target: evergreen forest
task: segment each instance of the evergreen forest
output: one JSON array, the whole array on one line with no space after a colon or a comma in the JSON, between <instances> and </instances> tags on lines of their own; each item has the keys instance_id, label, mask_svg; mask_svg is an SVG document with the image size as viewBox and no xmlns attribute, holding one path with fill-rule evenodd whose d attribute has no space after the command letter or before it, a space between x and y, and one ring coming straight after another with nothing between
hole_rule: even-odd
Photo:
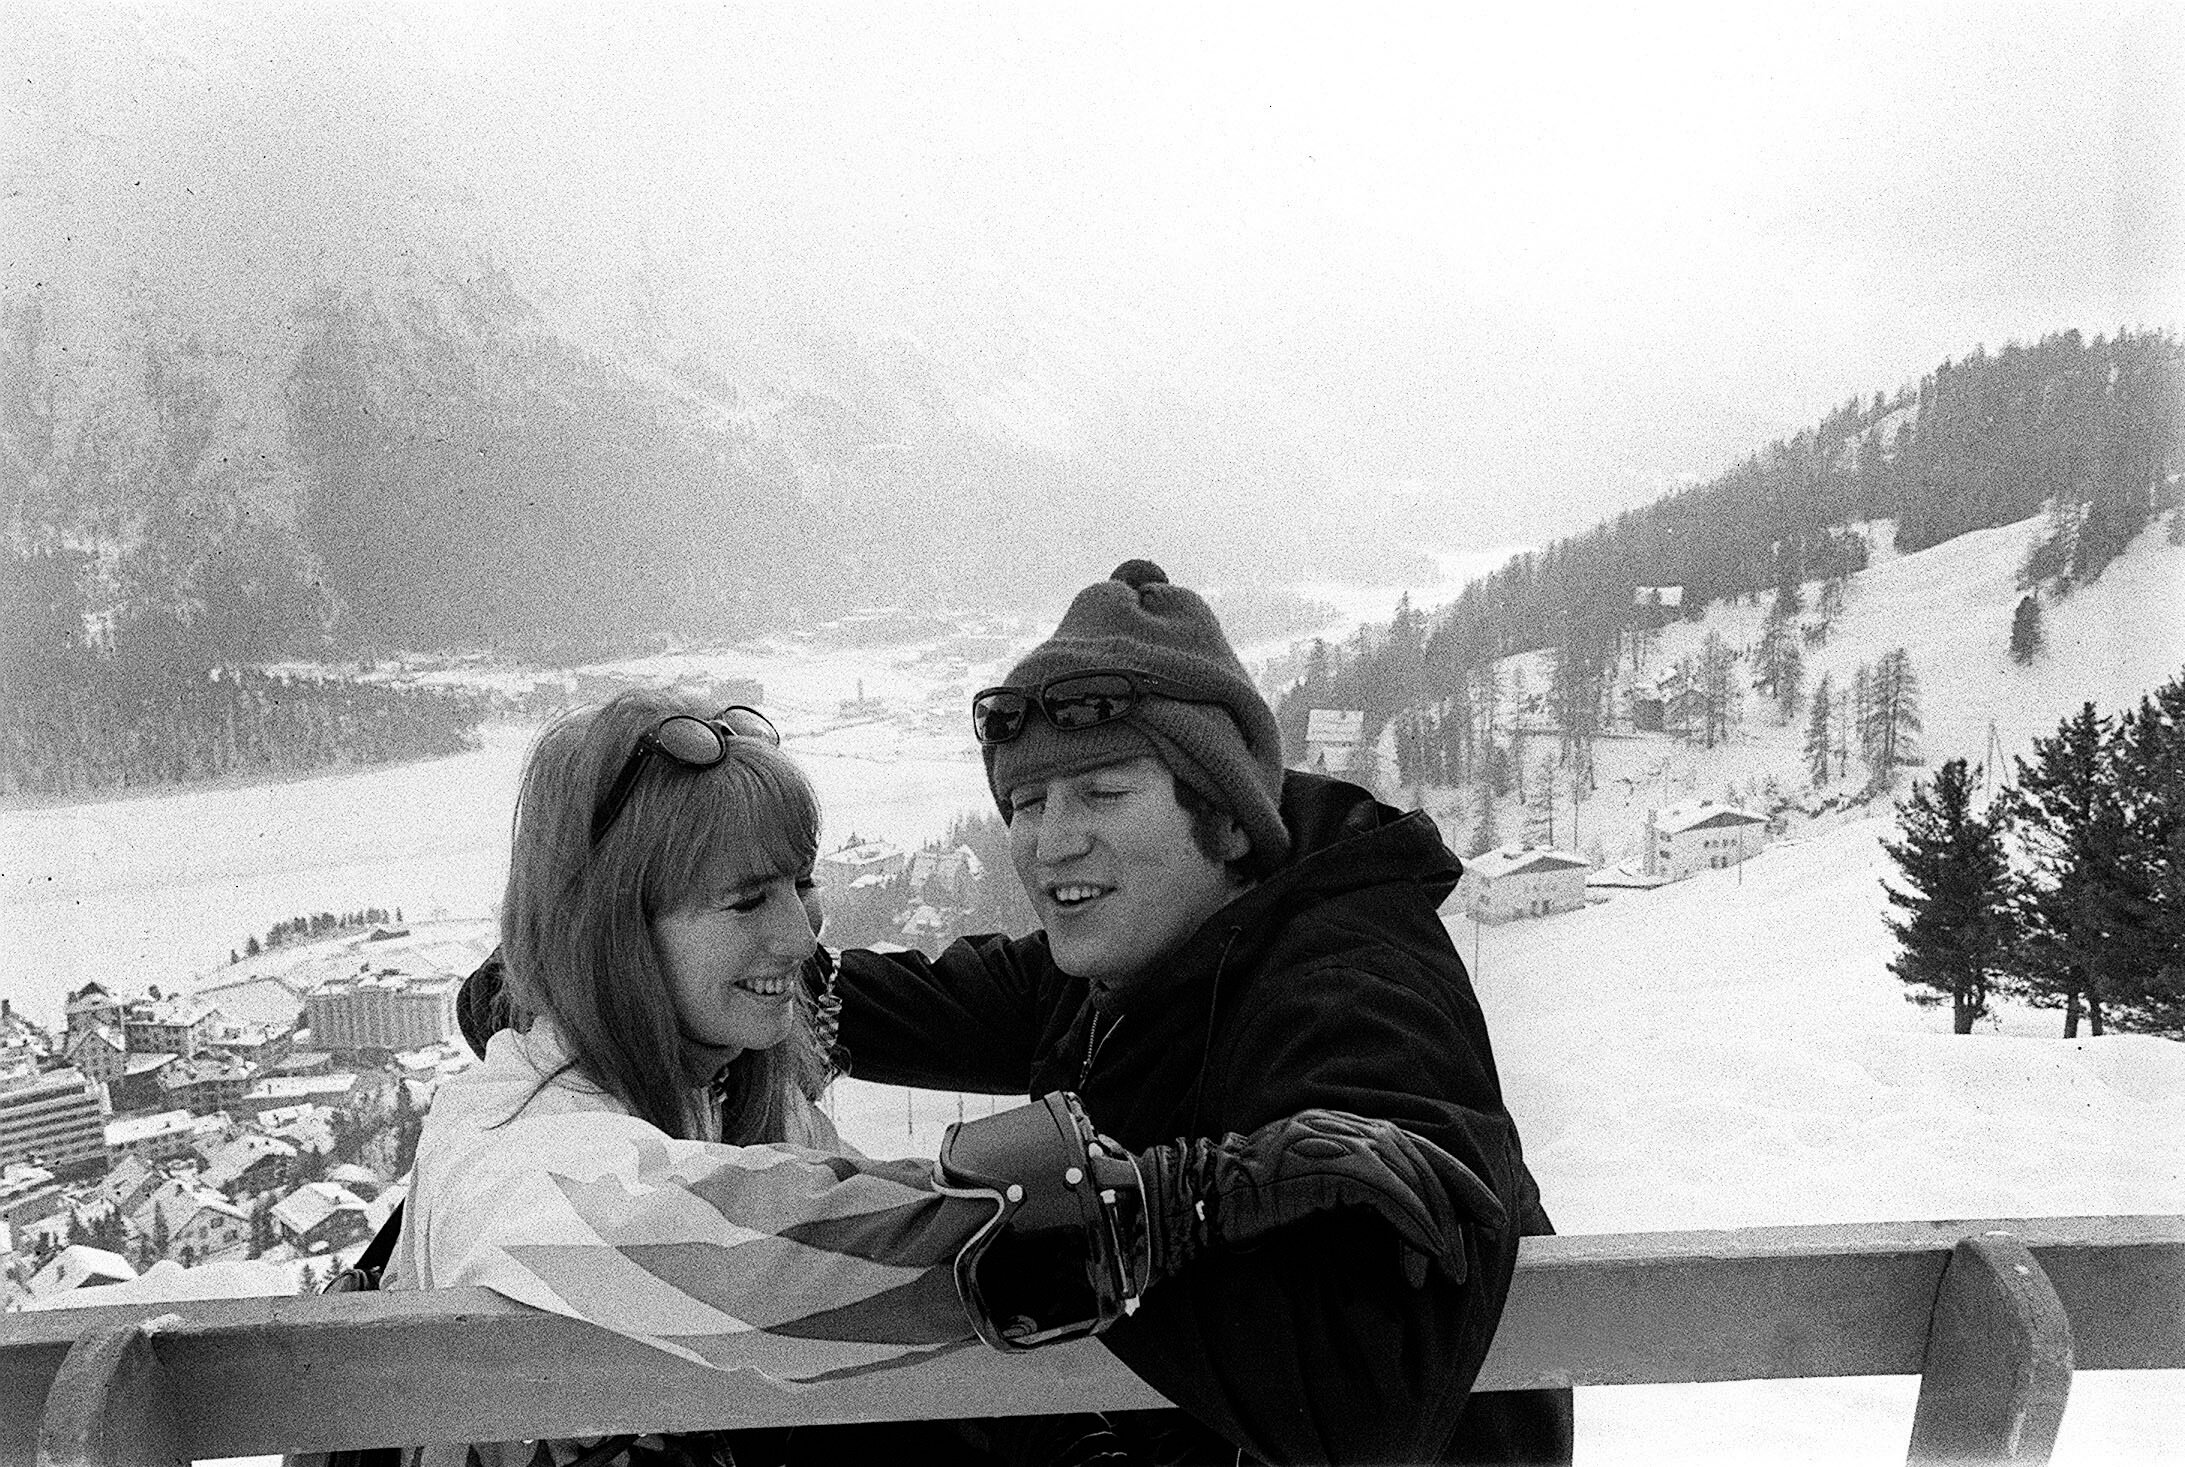
<instances>
[{"instance_id":1,"label":"evergreen forest","mask_svg":"<svg viewBox=\"0 0 2185 1467\"><path fill-rule=\"evenodd\" d=\"M1913 387L1846 401L1810 427L1755 452L1716 476L1504 564L1430 618L1402 603L1390 623L1365 627L1343 644L1308 647L1276 700L1288 758L1301 758L1309 708L1363 709L1367 742L1398 721L1399 779L1484 780L1496 750L1478 732L1518 713L1494 666L1515 653L1547 651L1553 686L1536 691L1540 716L1580 749L1607 717L1607 687L1621 657L1643 665L1650 632L1671 616L1699 618L1711 603L1771 597L1772 620L1809 641L1824 638L1847 577L1867 564L1866 526L1893 521L1894 549L1910 554L1971 531L2047 516L2022 578L2035 604L1996 634L2029 651L2038 639L2038 600L2095 578L2158 513L2175 508L2185 389L2179 340L2169 332L2127 331L2110 338L2069 331L1943 363ZM1782 696L1780 660L1765 691ZM1695 685L1726 673L1696 666Z\"/></svg>"}]
</instances>

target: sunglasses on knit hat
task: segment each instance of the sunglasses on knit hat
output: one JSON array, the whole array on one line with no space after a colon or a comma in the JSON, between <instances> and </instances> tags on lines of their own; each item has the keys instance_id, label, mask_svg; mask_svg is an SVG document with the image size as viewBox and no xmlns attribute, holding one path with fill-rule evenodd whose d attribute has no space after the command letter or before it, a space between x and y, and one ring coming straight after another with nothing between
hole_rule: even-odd
<instances>
[{"instance_id":1,"label":"sunglasses on knit hat","mask_svg":"<svg viewBox=\"0 0 2185 1467\"><path fill-rule=\"evenodd\" d=\"M1148 696L1227 707L1226 701L1191 687L1128 669L1100 669L1057 676L1032 689L999 686L976 693L972 703L973 730L978 743L989 747L1009 743L1025 732L1031 709L1037 707L1057 730L1076 731L1126 717Z\"/></svg>"},{"instance_id":2,"label":"sunglasses on knit hat","mask_svg":"<svg viewBox=\"0 0 2185 1467\"><path fill-rule=\"evenodd\" d=\"M778 730L760 711L743 705L731 705L710 719L689 715L668 716L640 736L609 791L596 810L591 824L590 841L595 847L623 810L648 760L656 755L693 769L711 768L726 759L731 740L751 739L779 748L781 740Z\"/></svg>"}]
</instances>

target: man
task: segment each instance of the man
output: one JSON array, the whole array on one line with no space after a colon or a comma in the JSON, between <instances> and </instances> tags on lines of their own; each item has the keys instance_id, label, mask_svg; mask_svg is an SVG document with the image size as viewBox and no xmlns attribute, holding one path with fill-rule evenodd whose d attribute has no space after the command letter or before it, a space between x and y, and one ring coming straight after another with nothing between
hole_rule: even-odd
<instances>
[{"instance_id":1,"label":"man","mask_svg":"<svg viewBox=\"0 0 2185 1467\"><path fill-rule=\"evenodd\" d=\"M1139 560L1077 596L1055 633L973 706L991 791L1009 825L1012 860L1043 929L1029 938L965 937L938 957L846 951L839 957L840 1036L860 1078L891 1084L1004 1093L1078 1092L1094 1126L1129 1148L1247 1131L1311 1106L1386 1118L1448 1150L1489 1184L1517 1226L1470 1226L1463 1283L1406 1268L1380 1220L1356 1210L1333 1212L1205 1265L1102 1336L1119 1358L1186 1411L1128 1423L1165 1460L1232 1460L1238 1448L1267 1461L1568 1462L1572 1420L1567 1390L1467 1396L1499 1320L1521 1234L1552 1232L1502 1098L1485 1028L1467 973L1435 911L1461 872L1426 815L1399 813L1344 782L1283 770L1275 722L1203 600Z\"/></svg>"}]
</instances>

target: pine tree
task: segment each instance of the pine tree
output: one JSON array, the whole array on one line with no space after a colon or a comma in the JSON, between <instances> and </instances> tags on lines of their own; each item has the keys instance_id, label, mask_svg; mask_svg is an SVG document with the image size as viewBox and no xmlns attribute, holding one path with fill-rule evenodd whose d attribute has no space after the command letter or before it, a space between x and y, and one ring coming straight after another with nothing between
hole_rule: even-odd
<instances>
[{"instance_id":1,"label":"pine tree","mask_svg":"<svg viewBox=\"0 0 2185 1467\"><path fill-rule=\"evenodd\" d=\"M2133 1027L2185 1039L2185 672L2146 697L2121 720L2114 743L2114 765L2126 811L2124 870L2136 925L2130 941L2138 948L2132 991L2118 996Z\"/></svg>"},{"instance_id":2,"label":"pine tree","mask_svg":"<svg viewBox=\"0 0 2185 1467\"><path fill-rule=\"evenodd\" d=\"M1969 1034L1975 1021L1987 1013L1991 984L2004 968L2009 946L2010 871L1997 822L1972 812L1973 777L1961 757L1944 763L1931 784L1915 781L1909 798L1897 806L1903 839L1883 842L1883 850L1895 861L1910 890L1883 885L1887 901L1909 915L1885 919L1903 947L1890 969L1915 990L1915 1002L1952 1002L1954 1033Z\"/></svg>"},{"instance_id":3,"label":"pine tree","mask_svg":"<svg viewBox=\"0 0 2185 1467\"><path fill-rule=\"evenodd\" d=\"M1860 730L1862 751L1876 785L1886 786L1896 765L1910 763L1916 758L1915 735L1922 729L1918 683L1906 650L1899 648L1883 655L1866 681L1864 714Z\"/></svg>"},{"instance_id":4,"label":"pine tree","mask_svg":"<svg viewBox=\"0 0 2185 1467\"><path fill-rule=\"evenodd\" d=\"M1804 744L1804 756L1812 783L1817 788L1828 782L1834 742L1834 731L1831 725L1833 713L1833 694L1830 675L1825 672L1814 691Z\"/></svg>"},{"instance_id":5,"label":"pine tree","mask_svg":"<svg viewBox=\"0 0 2185 1467\"><path fill-rule=\"evenodd\" d=\"M1872 698L1873 673L1869 665L1863 662L1856 667L1849 695L1850 708L1846 731L1846 742L1856 738L1858 752L1862 762L1871 765L1874 755L1869 740L1872 728L1870 713Z\"/></svg>"},{"instance_id":6,"label":"pine tree","mask_svg":"<svg viewBox=\"0 0 2185 1467\"><path fill-rule=\"evenodd\" d=\"M250 1230L247 1257L253 1259L261 1258L275 1243L275 1228L271 1213L273 1196L269 1193L260 1198L252 1209L250 1217Z\"/></svg>"},{"instance_id":7,"label":"pine tree","mask_svg":"<svg viewBox=\"0 0 2185 1467\"><path fill-rule=\"evenodd\" d=\"M1803 654L1798 646L1786 640L1778 661L1774 697L1782 722L1788 724L1795 718L1802 698L1804 673Z\"/></svg>"},{"instance_id":8,"label":"pine tree","mask_svg":"<svg viewBox=\"0 0 2185 1467\"><path fill-rule=\"evenodd\" d=\"M1500 743L1489 743L1484 761L1484 777L1481 781L1482 787L1495 796L1507 795L1517 783L1513 772L1513 761L1509 753Z\"/></svg>"},{"instance_id":9,"label":"pine tree","mask_svg":"<svg viewBox=\"0 0 2185 1467\"><path fill-rule=\"evenodd\" d=\"M1497 848L1501 840L1497 816L1495 792L1489 784L1482 782L1477 789L1477 813L1468 855L1477 856Z\"/></svg>"},{"instance_id":10,"label":"pine tree","mask_svg":"<svg viewBox=\"0 0 2185 1467\"><path fill-rule=\"evenodd\" d=\"M2029 664L2043 646L2042 615L2038 592L2028 592L2018 604L2013 619L2009 645L2012 659L2021 664Z\"/></svg>"},{"instance_id":11,"label":"pine tree","mask_svg":"<svg viewBox=\"0 0 2185 1467\"><path fill-rule=\"evenodd\" d=\"M1719 633L1710 630L1703 643L1699 667L1698 687L1704 718L1703 743L1710 750L1718 741L1726 741L1733 714L1733 703L1737 696L1737 689L1732 674L1735 658Z\"/></svg>"},{"instance_id":12,"label":"pine tree","mask_svg":"<svg viewBox=\"0 0 2185 1467\"><path fill-rule=\"evenodd\" d=\"M2110 995L2119 984L2123 948L2116 940L2121 928L2119 862L2125 846L2125 818L2110 767L2109 725L2089 701L2052 736L2035 740L2033 762L2017 758L2015 783L2002 796L2011 833L2028 857L2031 869L2018 874L2014 902L2021 938L2014 964L2022 984L2036 999L2065 1007L2065 1038L2076 1038L2083 1009L2095 1037L2104 1034Z\"/></svg>"}]
</instances>

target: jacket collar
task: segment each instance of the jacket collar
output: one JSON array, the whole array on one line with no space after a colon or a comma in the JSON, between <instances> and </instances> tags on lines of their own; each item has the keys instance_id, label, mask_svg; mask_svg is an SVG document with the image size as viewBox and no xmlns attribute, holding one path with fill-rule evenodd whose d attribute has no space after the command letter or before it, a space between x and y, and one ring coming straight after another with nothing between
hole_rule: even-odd
<instances>
[{"instance_id":1,"label":"jacket collar","mask_svg":"<svg viewBox=\"0 0 2185 1467\"><path fill-rule=\"evenodd\" d=\"M1281 810L1293 843L1291 857L1271 875L1237 895L1155 968L1118 980L1093 983L1093 1002L1104 1010L1122 1009L1185 986L1190 980L1237 956L1248 956L1266 945L1289 919L1312 905L1368 889L1397 884L1417 886L1431 905L1438 907L1454 890L1464 867L1444 843L1431 817L1420 811L1403 812L1378 801L1362 787L1325 776L1286 770Z\"/></svg>"}]
</instances>

